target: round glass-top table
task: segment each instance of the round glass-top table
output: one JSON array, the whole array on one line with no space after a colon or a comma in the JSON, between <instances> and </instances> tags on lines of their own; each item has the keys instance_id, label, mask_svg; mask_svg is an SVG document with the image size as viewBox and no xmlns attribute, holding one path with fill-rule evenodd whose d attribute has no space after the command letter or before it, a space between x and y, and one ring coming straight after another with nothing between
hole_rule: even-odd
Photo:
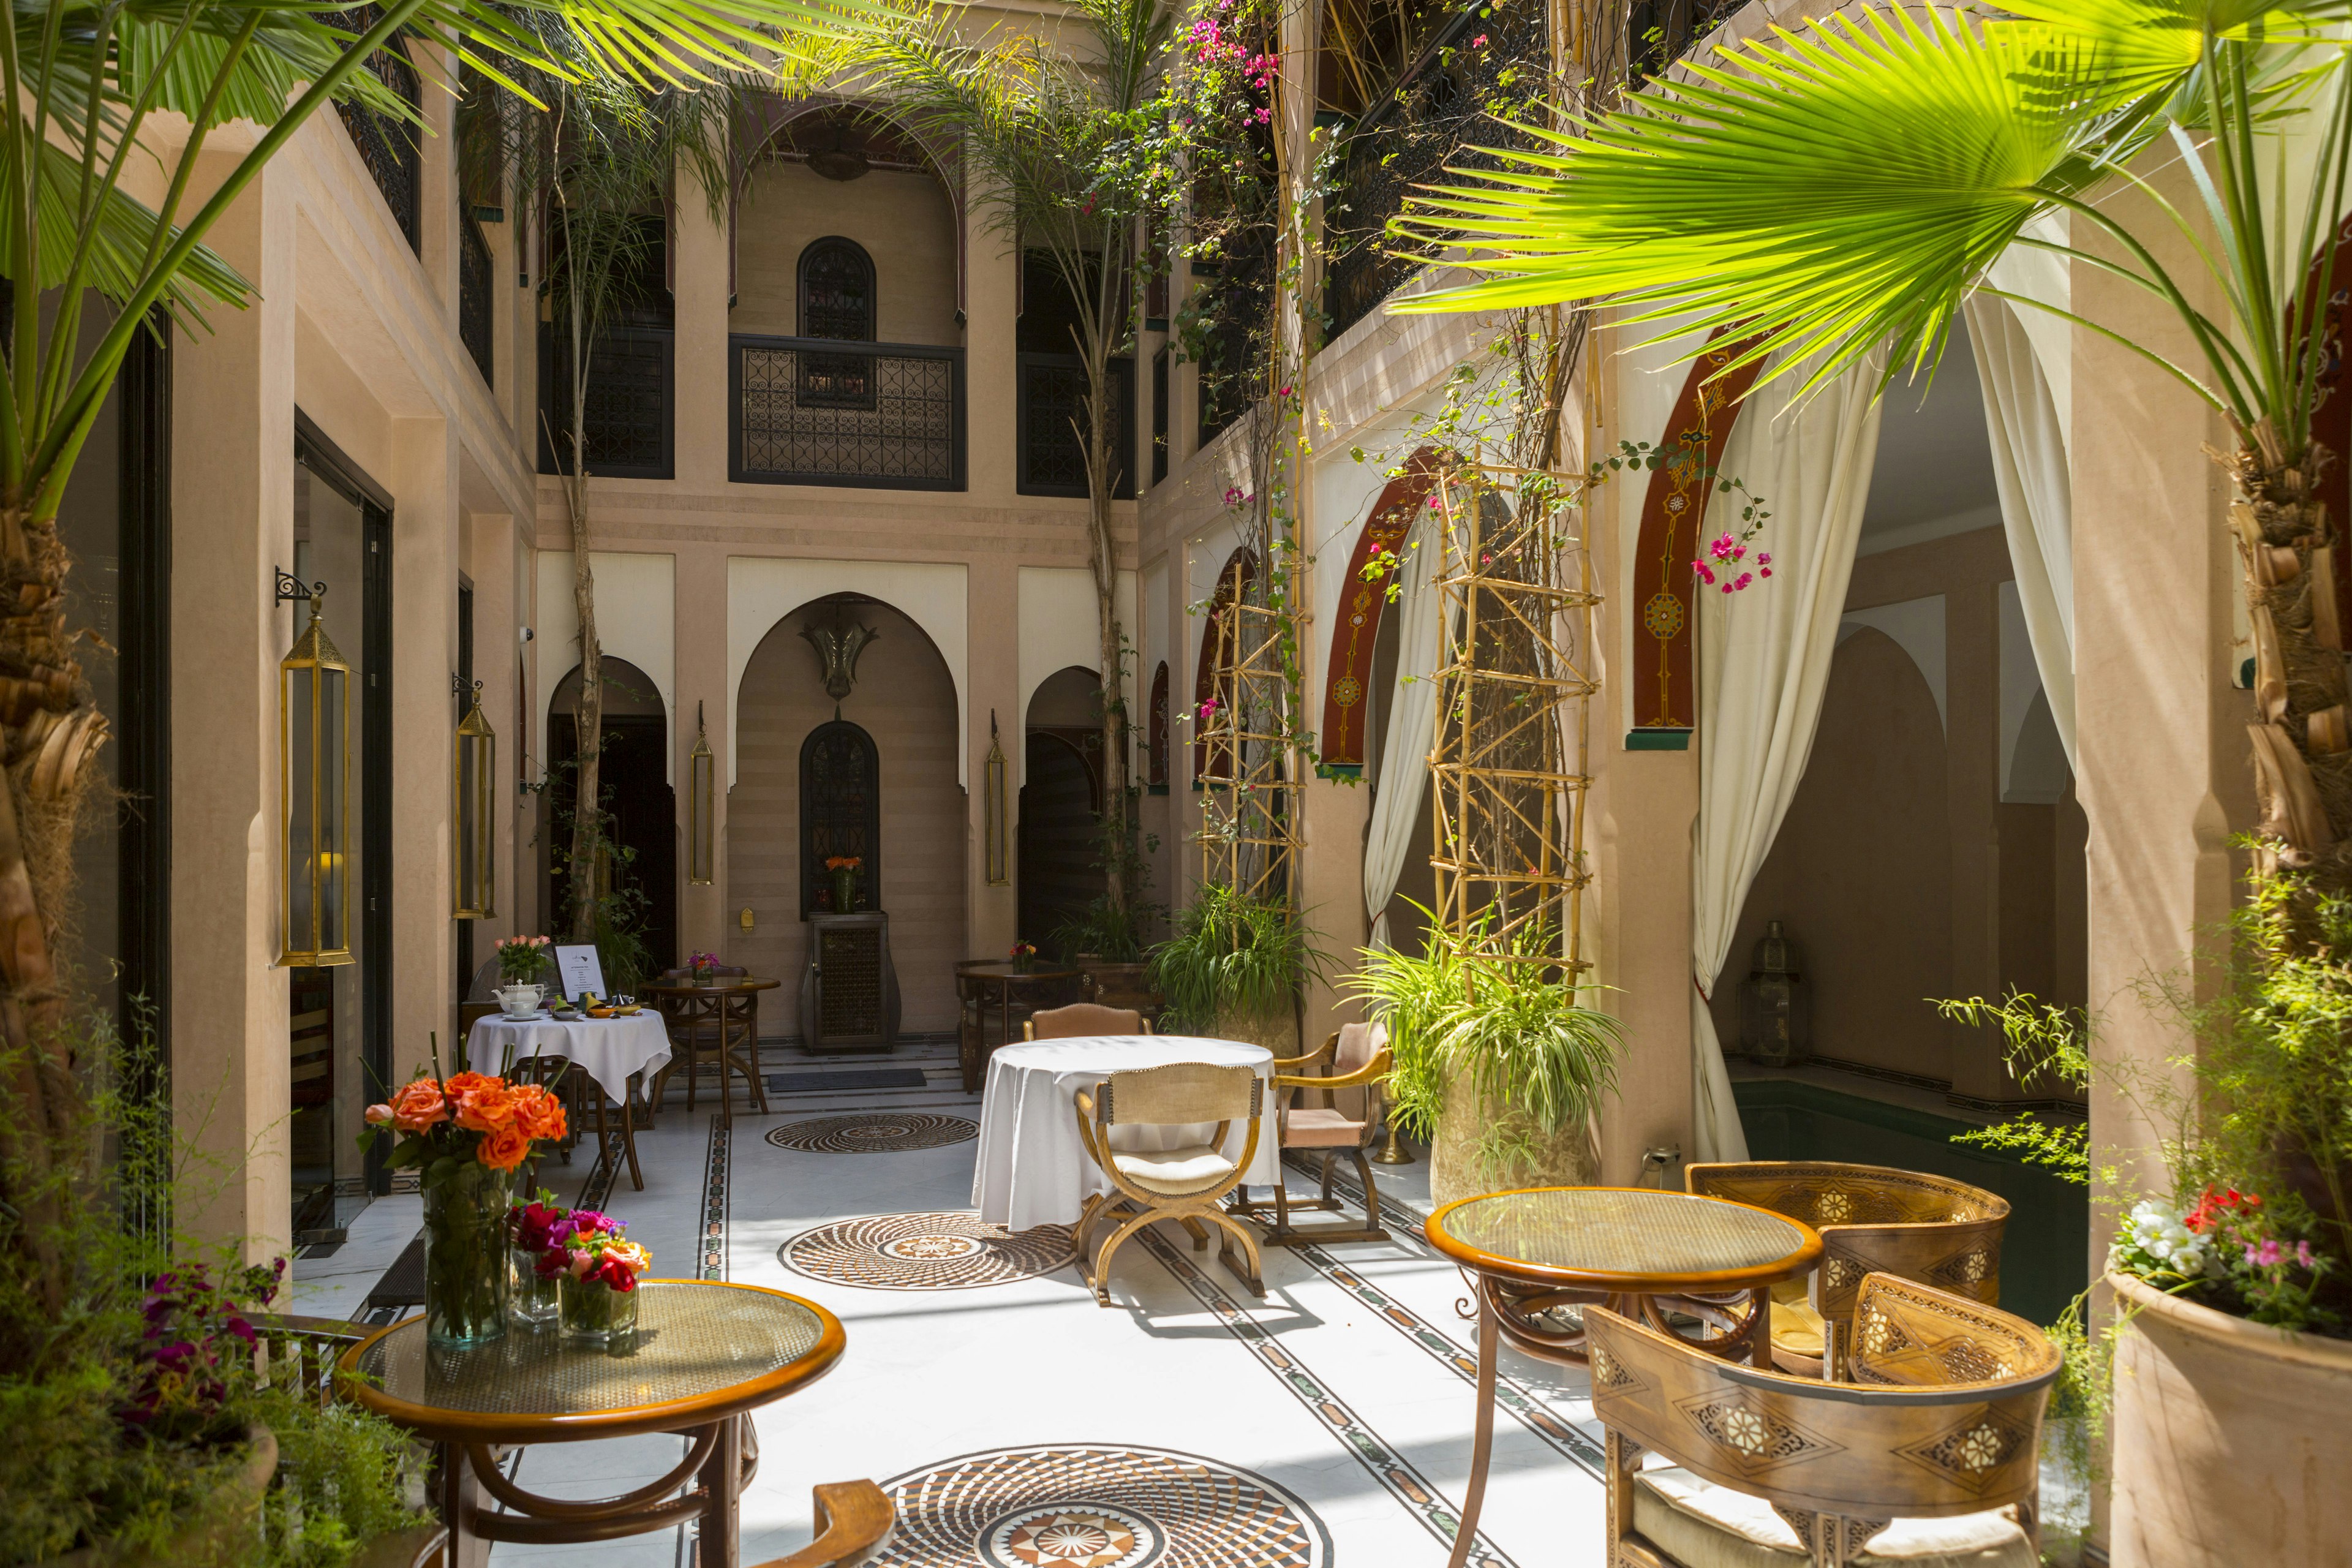
<instances>
[{"instance_id":1,"label":"round glass-top table","mask_svg":"<svg viewBox=\"0 0 2352 1568\"><path fill-rule=\"evenodd\" d=\"M1771 1285L1811 1272L1822 1254L1822 1240L1810 1226L1761 1208L1693 1194L1634 1188L1558 1187L1509 1191L1458 1200L1437 1209L1424 1227L1430 1242L1475 1278L1478 1313L1478 1380L1472 1472L1450 1568L1462 1568L1474 1542L1491 1453L1497 1339L1539 1360L1583 1364L1585 1339L1573 1310L1600 1304L1668 1333L1677 1333L1662 1305L1668 1299L1716 1328L1692 1343L1718 1355L1770 1367ZM1743 1293L1748 1299L1744 1314L1731 1311Z\"/></svg>"},{"instance_id":2,"label":"round glass-top table","mask_svg":"<svg viewBox=\"0 0 2352 1568\"><path fill-rule=\"evenodd\" d=\"M845 1329L833 1314L811 1301L764 1288L705 1281L646 1280L638 1285L638 1332L623 1352L567 1342L556 1329L512 1328L489 1344L460 1350L427 1346L422 1315L384 1329L344 1352L338 1366L352 1399L442 1447L438 1500L449 1530L453 1568L480 1568L493 1541L539 1544L593 1541L669 1527L699 1517L706 1563L734 1563L740 1492L757 1467L740 1420L745 1413L795 1391L830 1371L845 1348ZM495 1446L605 1438L655 1431L677 1432L692 1439L686 1458L668 1477L619 1498L592 1502L539 1498L509 1481L491 1454Z\"/></svg>"}]
</instances>

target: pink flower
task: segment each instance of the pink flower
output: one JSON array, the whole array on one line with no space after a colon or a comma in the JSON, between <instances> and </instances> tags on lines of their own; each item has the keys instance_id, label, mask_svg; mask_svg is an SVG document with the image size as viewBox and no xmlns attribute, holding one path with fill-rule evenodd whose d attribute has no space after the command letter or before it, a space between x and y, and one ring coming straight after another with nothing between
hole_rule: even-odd
<instances>
[{"instance_id":1,"label":"pink flower","mask_svg":"<svg viewBox=\"0 0 2352 1568\"><path fill-rule=\"evenodd\" d=\"M1736 580L1732 585L1734 589L1743 589L1751 584L1754 580L1753 574L1743 572Z\"/></svg>"},{"instance_id":2,"label":"pink flower","mask_svg":"<svg viewBox=\"0 0 2352 1568\"><path fill-rule=\"evenodd\" d=\"M2296 1259L2298 1266L2306 1270L2312 1270L2315 1266L2314 1255L2308 1239L2298 1241L2296 1250Z\"/></svg>"},{"instance_id":3,"label":"pink flower","mask_svg":"<svg viewBox=\"0 0 2352 1568\"><path fill-rule=\"evenodd\" d=\"M1767 578L1772 575L1771 568L1764 567L1760 569L1760 576Z\"/></svg>"},{"instance_id":4,"label":"pink flower","mask_svg":"<svg viewBox=\"0 0 2352 1568\"><path fill-rule=\"evenodd\" d=\"M1230 507L1241 505L1245 499L1244 493L1237 485L1228 488L1223 496L1223 503Z\"/></svg>"},{"instance_id":5,"label":"pink flower","mask_svg":"<svg viewBox=\"0 0 2352 1568\"><path fill-rule=\"evenodd\" d=\"M1471 44L1474 48L1483 48L1488 46L1488 38L1487 35L1481 34L1475 37Z\"/></svg>"},{"instance_id":6,"label":"pink flower","mask_svg":"<svg viewBox=\"0 0 2352 1568\"><path fill-rule=\"evenodd\" d=\"M367 1108L364 1113L364 1121L372 1125L388 1125L394 1121L394 1113L391 1105L384 1103L380 1103Z\"/></svg>"},{"instance_id":7,"label":"pink flower","mask_svg":"<svg viewBox=\"0 0 2352 1568\"><path fill-rule=\"evenodd\" d=\"M1773 559L1769 552L1759 552L1757 563L1760 566L1769 566Z\"/></svg>"},{"instance_id":8,"label":"pink flower","mask_svg":"<svg viewBox=\"0 0 2352 1568\"><path fill-rule=\"evenodd\" d=\"M2276 1238L2266 1238L2258 1246L2249 1243L2244 1249L2245 1261L2250 1265L2262 1268L2274 1267L2281 1260L2282 1249Z\"/></svg>"},{"instance_id":9,"label":"pink flower","mask_svg":"<svg viewBox=\"0 0 2352 1568\"><path fill-rule=\"evenodd\" d=\"M1693 571L1705 584L1713 584L1716 580L1713 571L1702 561L1696 561L1692 563Z\"/></svg>"}]
</instances>

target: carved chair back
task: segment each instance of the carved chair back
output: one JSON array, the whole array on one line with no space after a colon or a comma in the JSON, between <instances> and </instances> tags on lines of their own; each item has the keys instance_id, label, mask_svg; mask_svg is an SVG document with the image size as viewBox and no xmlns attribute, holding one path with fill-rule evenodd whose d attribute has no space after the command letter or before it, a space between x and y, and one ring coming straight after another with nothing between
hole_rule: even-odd
<instances>
[{"instance_id":1,"label":"carved chair back","mask_svg":"<svg viewBox=\"0 0 2352 1568\"><path fill-rule=\"evenodd\" d=\"M1767 1208L1812 1226L1822 1237L1825 1250L1811 1284L1812 1302L1824 1320L1844 1326L1852 1321L1862 1279L1873 1271L1895 1275L1991 1305L1999 1302L2001 1243L2010 1205L1998 1194L1957 1180L1893 1168L1834 1162L1752 1162L1690 1164L1686 1169L1687 1191Z\"/></svg>"},{"instance_id":2,"label":"carved chair back","mask_svg":"<svg viewBox=\"0 0 2352 1568\"><path fill-rule=\"evenodd\" d=\"M2060 1353L2034 1325L1968 1299L1874 1273L1856 1289L1862 1328L1853 1358L1856 1383L1829 1383L1732 1363L1600 1306L1584 1309L1595 1413L1609 1432L1611 1562L1622 1543L1658 1552L1633 1530L1632 1489L1642 1449L1654 1450L1705 1481L1766 1500L1814 1550L1815 1562L1844 1562L1894 1519L1944 1518L2014 1506L2029 1539L2037 1539L2039 1439L2048 1392L2060 1368Z\"/></svg>"}]
</instances>

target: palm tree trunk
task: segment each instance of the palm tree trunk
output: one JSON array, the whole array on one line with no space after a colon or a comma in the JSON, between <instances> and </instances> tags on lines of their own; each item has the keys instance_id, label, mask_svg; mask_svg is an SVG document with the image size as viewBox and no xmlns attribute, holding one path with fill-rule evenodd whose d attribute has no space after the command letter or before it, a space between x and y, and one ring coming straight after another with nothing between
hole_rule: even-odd
<instances>
[{"instance_id":1,"label":"palm tree trunk","mask_svg":"<svg viewBox=\"0 0 2352 1568\"><path fill-rule=\"evenodd\" d=\"M604 844L600 772L602 702L601 650L596 628L593 578L591 567L584 428L588 362L577 283L570 316L572 463L563 484L570 515L574 568L574 596L581 639L581 690L575 705L576 742L572 833L569 858L570 925L573 942L587 942L594 939L598 900L598 863Z\"/></svg>"},{"instance_id":2,"label":"palm tree trunk","mask_svg":"<svg viewBox=\"0 0 2352 1568\"><path fill-rule=\"evenodd\" d=\"M1087 461L1089 498L1089 563L1097 595L1099 672L1101 683L1101 793L1106 895L1113 910L1124 911L1128 903L1124 851L1126 837L1126 774L1122 634L1116 605L1117 571L1112 528L1111 428L1108 415L1108 365L1104 363L1089 365Z\"/></svg>"}]
</instances>

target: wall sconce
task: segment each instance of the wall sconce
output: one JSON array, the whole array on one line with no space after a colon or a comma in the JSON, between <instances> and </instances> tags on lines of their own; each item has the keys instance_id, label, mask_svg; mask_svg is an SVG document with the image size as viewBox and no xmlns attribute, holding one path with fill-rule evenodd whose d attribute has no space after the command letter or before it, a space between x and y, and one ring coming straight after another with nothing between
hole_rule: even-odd
<instances>
[{"instance_id":1,"label":"wall sconce","mask_svg":"<svg viewBox=\"0 0 2352 1568\"><path fill-rule=\"evenodd\" d=\"M453 780L454 873L453 918L462 921L495 916L495 842L494 825L495 735L479 705L482 682L473 682L470 693L462 679L452 677L457 695L472 697L469 709L456 729Z\"/></svg>"},{"instance_id":2,"label":"wall sconce","mask_svg":"<svg viewBox=\"0 0 2352 1568\"><path fill-rule=\"evenodd\" d=\"M688 847L689 884L710 885L714 879L714 832L713 820L715 759L707 741L702 704L698 702L698 739L689 755Z\"/></svg>"},{"instance_id":3,"label":"wall sconce","mask_svg":"<svg viewBox=\"0 0 2352 1568\"><path fill-rule=\"evenodd\" d=\"M989 886L1003 886L1011 884L1007 863L1006 760L1000 744L995 710L992 710L991 721L992 744L984 766L985 794L984 797L985 879Z\"/></svg>"},{"instance_id":4,"label":"wall sconce","mask_svg":"<svg viewBox=\"0 0 2352 1568\"><path fill-rule=\"evenodd\" d=\"M282 965L325 966L351 963L349 826L350 725L350 668L320 624L326 584L317 583L307 589L282 572L278 575L278 599L308 600L310 619L280 665L280 749L283 819L281 847L284 877Z\"/></svg>"},{"instance_id":5,"label":"wall sconce","mask_svg":"<svg viewBox=\"0 0 2352 1568\"><path fill-rule=\"evenodd\" d=\"M755 916L751 907L746 906L740 910L739 921L741 930L749 933L755 929Z\"/></svg>"}]
</instances>

